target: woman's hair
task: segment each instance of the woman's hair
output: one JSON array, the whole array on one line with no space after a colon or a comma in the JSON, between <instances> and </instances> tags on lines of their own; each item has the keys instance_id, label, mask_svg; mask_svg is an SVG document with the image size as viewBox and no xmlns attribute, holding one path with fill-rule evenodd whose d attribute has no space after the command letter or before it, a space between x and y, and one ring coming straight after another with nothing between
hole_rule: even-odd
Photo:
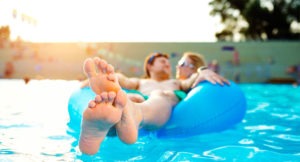
<instances>
[{"instance_id":1,"label":"woman's hair","mask_svg":"<svg viewBox=\"0 0 300 162\"><path fill-rule=\"evenodd\" d=\"M203 55L198 53L192 52L185 52L183 55L183 57L187 57L191 59L192 63L195 67L197 69L202 66L205 66L206 64L205 60Z\"/></svg>"},{"instance_id":2,"label":"woman's hair","mask_svg":"<svg viewBox=\"0 0 300 162\"><path fill-rule=\"evenodd\" d=\"M153 65L154 62L156 58L160 57L164 57L168 59L169 57L169 55L164 53L156 52L154 53L152 53L147 56L144 61L144 74L145 72L144 78L150 78L150 74L148 69L147 66L148 64Z\"/></svg>"}]
</instances>

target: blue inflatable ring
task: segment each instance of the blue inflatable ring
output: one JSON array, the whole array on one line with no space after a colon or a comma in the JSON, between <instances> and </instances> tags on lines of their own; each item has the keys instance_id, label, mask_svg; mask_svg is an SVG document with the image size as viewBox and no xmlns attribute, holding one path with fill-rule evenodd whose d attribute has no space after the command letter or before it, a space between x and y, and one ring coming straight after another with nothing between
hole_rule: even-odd
<instances>
[{"instance_id":1,"label":"blue inflatable ring","mask_svg":"<svg viewBox=\"0 0 300 162\"><path fill-rule=\"evenodd\" d=\"M238 86L233 82L231 82L230 86L226 85L223 86L219 85L214 85L208 82L202 82L189 92L186 98L177 104L174 108L170 119L166 124L166 125L157 131L157 136L162 138L169 137L185 137L225 130L240 122L243 118L246 112L246 100L244 94ZM95 93L89 88L83 88L73 92L69 99L68 109L70 120L70 124L80 129L80 125L83 111L87 106L89 101L95 98ZM145 130L141 130L141 134L145 134Z\"/></svg>"}]
</instances>

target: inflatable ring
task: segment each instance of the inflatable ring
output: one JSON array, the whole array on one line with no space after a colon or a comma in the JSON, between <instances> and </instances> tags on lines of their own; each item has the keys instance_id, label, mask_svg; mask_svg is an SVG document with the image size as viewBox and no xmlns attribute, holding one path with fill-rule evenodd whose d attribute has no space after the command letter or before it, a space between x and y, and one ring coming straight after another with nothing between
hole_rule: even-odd
<instances>
[{"instance_id":1,"label":"inflatable ring","mask_svg":"<svg viewBox=\"0 0 300 162\"><path fill-rule=\"evenodd\" d=\"M169 137L187 137L207 133L221 131L229 128L240 122L243 119L246 112L246 100L244 94L238 86L234 82L230 82L230 86L226 85L222 86L217 84L215 85L208 82L202 82L188 93L187 97L176 105L173 110L170 120L162 128L157 131L157 136L162 138ZM94 99L95 93L89 88L84 88L73 92L69 99L68 108L70 119L70 123L73 125L77 125L79 129L83 111L84 111L90 100ZM142 134L145 134L145 130L141 130Z\"/></svg>"}]
</instances>

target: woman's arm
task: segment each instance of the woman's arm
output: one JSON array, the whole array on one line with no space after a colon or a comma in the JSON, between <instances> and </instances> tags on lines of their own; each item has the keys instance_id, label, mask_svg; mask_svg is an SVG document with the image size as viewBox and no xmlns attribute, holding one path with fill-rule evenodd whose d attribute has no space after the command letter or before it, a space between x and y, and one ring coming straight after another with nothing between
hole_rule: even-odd
<instances>
[{"instance_id":1,"label":"woman's arm","mask_svg":"<svg viewBox=\"0 0 300 162\"><path fill-rule=\"evenodd\" d=\"M199 73L195 73L191 75L188 79L180 80L179 79L180 85L181 90L186 91L188 91L191 87L192 89L192 86L196 80L199 76Z\"/></svg>"},{"instance_id":2,"label":"woman's arm","mask_svg":"<svg viewBox=\"0 0 300 162\"><path fill-rule=\"evenodd\" d=\"M202 70L198 70L198 72L193 74L191 77L185 80L182 80L180 81L181 89L185 91L191 89L189 88L194 88L196 85L205 80L206 80L212 83L213 84L217 84L224 85L224 83L228 85L230 85L230 82L225 78L216 73L209 69L204 69Z\"/></svg>"},{"instance_id":3,"label":"woman's arm","mask_svg":"<svg viewBox=\"0 0 300 162\"><path fill-rule=\"evenodd\" d=\"M220 75L209 69L206 68L202 70L197 69L199 70L197 71L199 75L198 76L194 81L194 82L191 88L193 88L199 83L205 80L206 80L212 83L213 84L217 84L217 83L223 86L224 84L224 83L228 85L230 85L230 82L225 78Z\"/></svg>"}]
</instances>

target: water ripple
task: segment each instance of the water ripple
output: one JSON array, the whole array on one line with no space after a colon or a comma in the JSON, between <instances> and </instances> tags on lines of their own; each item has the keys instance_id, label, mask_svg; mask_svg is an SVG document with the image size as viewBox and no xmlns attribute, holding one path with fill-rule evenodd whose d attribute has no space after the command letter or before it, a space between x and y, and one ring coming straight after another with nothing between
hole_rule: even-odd
<instances>
[{"instance_id":1,"label":"water ripple","mask_svg":"<svg viewBox=\"0 0 300 162\"><path fill-rule=\"evenodd\" d=\"M300 142L300 136L298 135L283 134L278 134L280 135L273 135L273 137L274 137L285 140L297 142Z\"/></svg>"},{"instance_id":2,"label":"water ripple","mask_svg":"<svg viewBox=\"0 0 300 162\"><path fill-rule=\"evenodd\" d=\"M241 144L253 144L255 142L253 140L249 139L243 139L238 142Z\"/></svg>"},{"instance_id":3,"label":"water ripple","mask_svg":"<svg viewBox=\"0 0 300 162\"><path fill-rule=\"evenodd\" d=\"M257 84L239 85L246 94L248 109L246 115L242 122L232 128L225 131L201 135L185 139L160 139L153 135L139 138L135 144L129 145L123 143L117 138L106 138L102 144L100 152L93 156L86 155L81 153L78 148L78 139L80 131L80 123L77 124L78 129L70 130L67 124L67 97L79 84L76 85L66 81L33 81L28 85L24 86L21 80L22 86L14 81L8 81L8 83L1 87L2 96L8 96L6 100L1 100L0 105L0 110L1 114L0 119L0 156L2 161L36 161L256 161L270 161L274 162L289 161L299 161L300 157L300 138L299 134L300 130L300 99L300 87L298 88L286 85L282 86L276 85ZM47 111L38 107L49 98L56 102L48 102L46 106ZM15 102L15 96L19 96L24 94L21 102ZM41 99L41 93L47 97ZM36 102L36 98L40 98L41 102ZM2 93L9 91L12 93Z\"/></svg>"}]
</instances>

